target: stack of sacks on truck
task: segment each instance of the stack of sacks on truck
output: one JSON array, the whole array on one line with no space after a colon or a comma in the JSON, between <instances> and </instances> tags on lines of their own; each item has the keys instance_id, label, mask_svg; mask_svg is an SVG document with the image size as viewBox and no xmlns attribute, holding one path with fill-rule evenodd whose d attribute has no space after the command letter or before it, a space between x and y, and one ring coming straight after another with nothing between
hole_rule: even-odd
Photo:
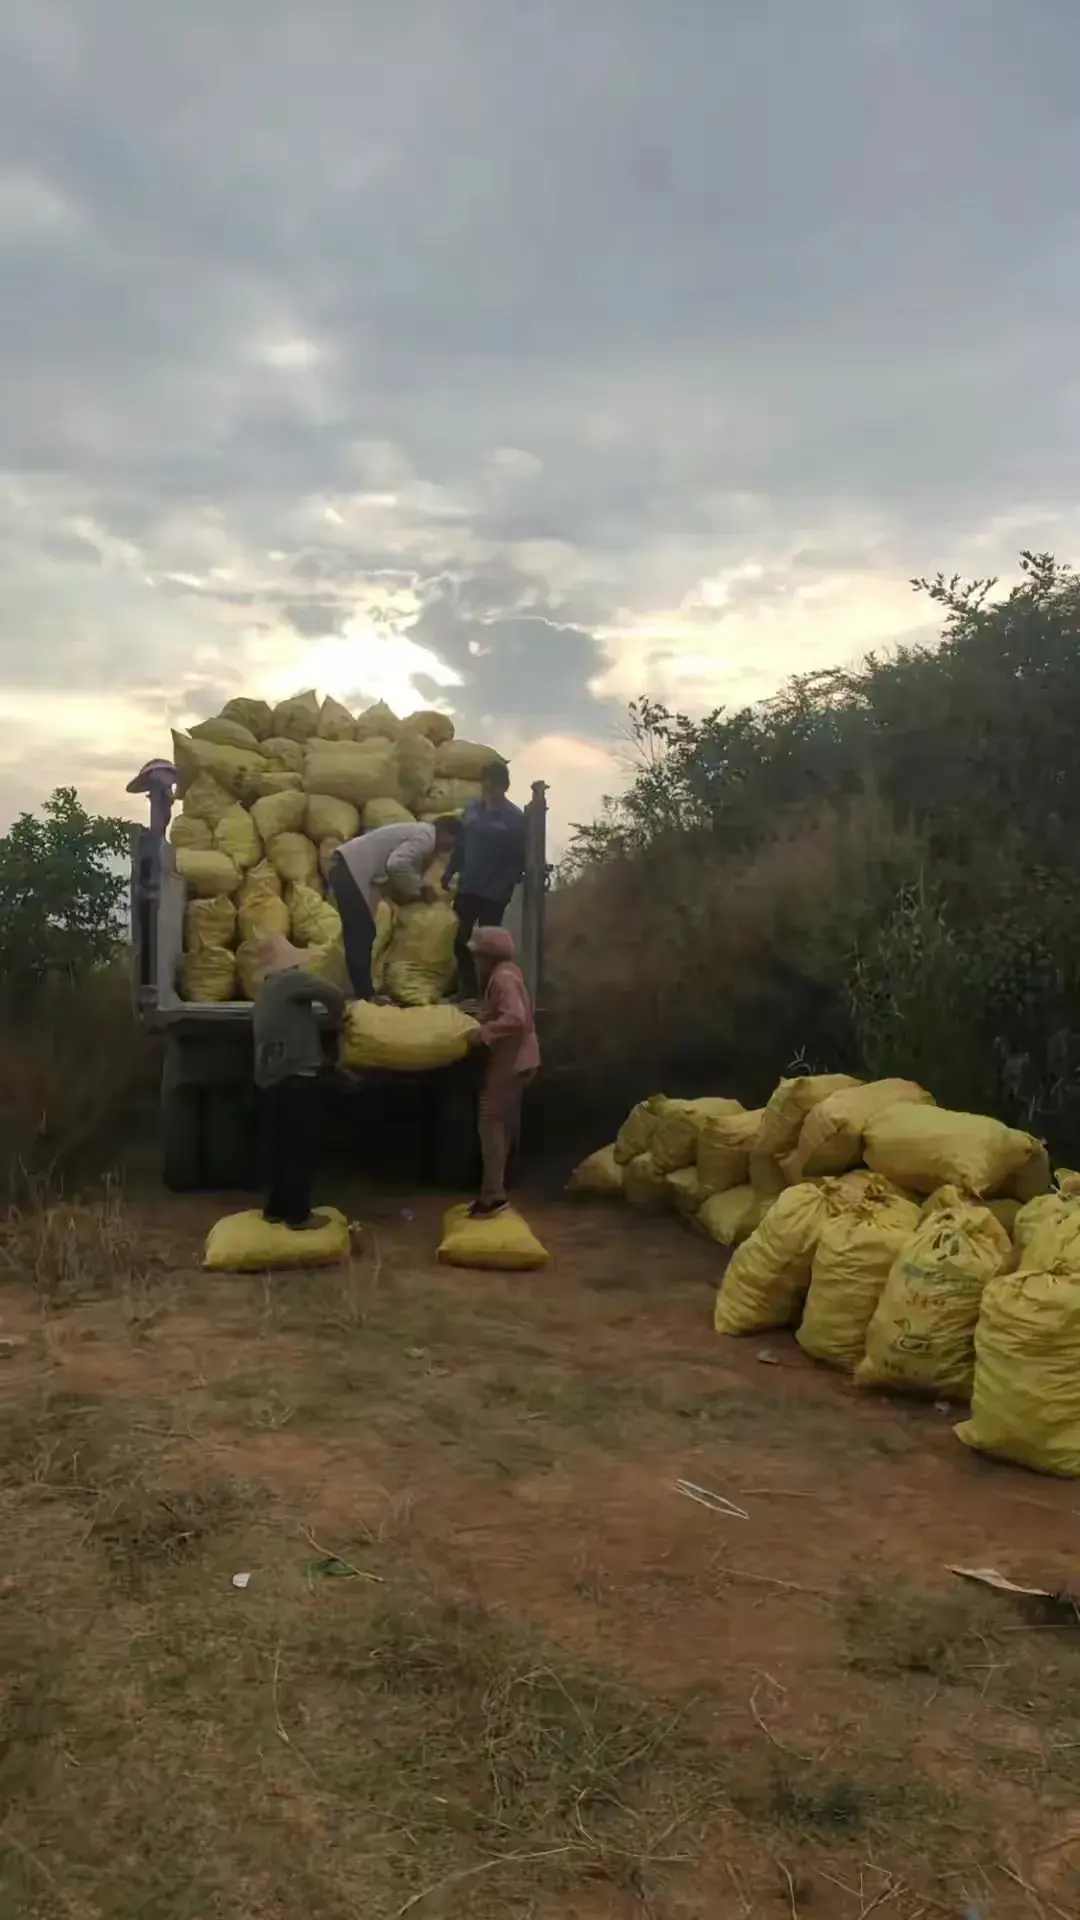
<instances>
[{"instance_id":1,"label":"stack of sacks on truck","mask_svg":"<svg viewBox=\"0 0 1080 1920\"><path fill-rule=\"evenodd\" d=\"M251 1000L260 986L259 943L271 932L283 932L306 951L308 966L347 990L339 916L325 889L330 859L341 842L387 824L459 814L478 791L481 772L501 756L485 745L455 739L452 720L431 710L400 719L382 702L355 717L340 702L307 691L273 706L257 699L234 698L218 716L172 736L180 805L169 835L188 896L178 991L191 1002ZM375 985L404 1008L432 1008L453 984L454 917L448 898L432 905L380 906L375 947ZM380 1052L380 1036L374 1035L370 1049Z\"/></svg>"}]
</instances>

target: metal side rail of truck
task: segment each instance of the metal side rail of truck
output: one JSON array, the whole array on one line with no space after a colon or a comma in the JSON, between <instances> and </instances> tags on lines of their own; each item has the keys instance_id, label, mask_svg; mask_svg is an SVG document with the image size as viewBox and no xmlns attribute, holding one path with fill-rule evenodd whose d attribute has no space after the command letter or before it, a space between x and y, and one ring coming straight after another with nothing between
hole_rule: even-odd
<instances>
[{"instance_id":1,"label":"metal side rail of truck","mask_svg":"<svg viewBox=\"0 0 1080 1920\"><path fill-rule=\"evenodd\" d=\"M162 1170L165 1185L174 1192L243 1190L257 1181L257 1122L253 1070L252 1010L250 1001L211 1003L184 1001L177 992L187 891L168 841L148 829L135 829L132 838L132 933L136 1016L164 1038L160 1115ZM430 1137L429 1170L436 1185L453 1188L468 1185L475 1171L477 1063L474 1055L459 1064L421 1074L373 1072L353 1076L357 1092L377 1098L381 1088L388 1098L411 1082L422 1088L422 1110ZM524 811L527 831L525 877L508 909L505 923L515 935L520 963L537 1010L542 1008L544 910L547 885L545 783L536 782Z\"/></svg>"}]
</instances>

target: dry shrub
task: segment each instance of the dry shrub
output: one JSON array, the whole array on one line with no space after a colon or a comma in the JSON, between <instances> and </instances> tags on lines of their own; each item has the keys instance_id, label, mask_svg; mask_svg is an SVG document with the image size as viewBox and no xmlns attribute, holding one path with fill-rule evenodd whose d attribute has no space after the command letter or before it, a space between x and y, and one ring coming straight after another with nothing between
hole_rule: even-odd
<instances>
[{"instance_id":1,"label":"dry shrub","mask_svg":"<svg viewBox=\"0 0 1080 1920\"><path fill-rule=\"evenodd\" d=\"M126 970L120 964L76 985L57 981L28 1009L0 1009L0 1166L7 1199L26 1198L28 1184L43 1174L68 1176L102 1171L119 1147L122 1132L140 1098L148 1099L159 1078L160 1063L157 1043L136 1022Z\"/></svg>"},{"instance_id":2,"label":"dry shrub","mask_svg":"<svg viewBox=\"0 0 1080 1920\"><path fill-rule=\"evenodd\" d=\"M551 897L548 955L553 1026L549 1058L591 1092L609 1089L623 1099L658 1083L670 1091L710 1091L723 1081L750 1098L765 1092L794 1057L807 1053L836 1068L853 1056L842 988L860 933L919 865L919 843L898 829L888 809L866 795L850 805L789 817L770 842L749 858L723 857L711 836L682 836L656 852L603 863Z\"/></svg>"},{"instance_id":3,"label":"dry shrub","mask_svg":"<svg viewBox=\"0 0 1080 1920\"><path fill-rule=\"evenodd\" d=\"M60 1306L102 1295L130 1295L145 1290L159 1264L141 1244L136 1221L125 1205L121 1189L107 1181L99 1195L91 1199L70 1201L51 1193L45 1181L30 1179L25 1204L10 1207L0 1227L0 1263L5 1270L31 1282L43 1306Z\"/></svg>"}]
</instances>

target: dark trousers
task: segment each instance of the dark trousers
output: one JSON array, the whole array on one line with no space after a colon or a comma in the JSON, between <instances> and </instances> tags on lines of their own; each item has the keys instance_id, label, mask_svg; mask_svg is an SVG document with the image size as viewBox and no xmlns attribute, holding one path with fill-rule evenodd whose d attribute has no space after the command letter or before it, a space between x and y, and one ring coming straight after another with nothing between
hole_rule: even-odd
<instances>
[{"instance_id":1,"label":"dark trousers","mask_svg":"<svg viewBox=\"0 0 1080 1920\"><path fill-rule=\"evenodd\" d=\"M269 1219L284 1221L290 1227L300 1227L310 1215L312 1190L318 1161L319 1133L319 1086L316 1077L292 1076L261 1090L262 1166L265 1191L264 1216Z\"/></svg>"},{"instance_id":2,"label":"dark trousers","mask_svg":"<svg viewBox=\"0 0 1080 1920\"><path fill-rule=\"evenodd\" d=\"M372 999L372 951L375 935L375 922L367 903L340 854L335 852L330 862L328 882L341 919L346 968L356 997L362 1000Z\"/></svg>"},{"instance_id":3,"label":"dark trousers","mask_svg":"<svg viewBox=\"0 0 1080 1920\"><path fill-rule=\"evenodd\" d=\"M475 997L479 991L477 975L473 957L468 951L467 942L476 926L501 926L508 902L499 903L484 899L479 895L459 892L454 905L459 927L455 939L455 954L457 963L459 992L464 996Z\"/></svg>"}]
</instances>

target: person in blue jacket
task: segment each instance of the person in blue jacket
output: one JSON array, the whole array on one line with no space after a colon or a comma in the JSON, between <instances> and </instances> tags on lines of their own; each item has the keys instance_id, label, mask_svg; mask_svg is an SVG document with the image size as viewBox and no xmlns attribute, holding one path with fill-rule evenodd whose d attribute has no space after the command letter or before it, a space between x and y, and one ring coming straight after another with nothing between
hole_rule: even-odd
<instances>
[{"instance_id":1,"label":"person in blue jacket","mask_svg":"<svg viewBox=\"0 0 1080 1920\"><path fill-rule=\"evenodd\" d=\"M522 810L508 799L510 773L504 761L493 761L481 775L481 796L469 802L463 813L457 844L445 871L444 885L457 873L458 889L455 904L458 926L455 944L459 991L463 998L475 997L479 990L475 965L468 943L475 927L501 926L508 904L525 871L525 819Z\"/></svg>"}]
</instances>

